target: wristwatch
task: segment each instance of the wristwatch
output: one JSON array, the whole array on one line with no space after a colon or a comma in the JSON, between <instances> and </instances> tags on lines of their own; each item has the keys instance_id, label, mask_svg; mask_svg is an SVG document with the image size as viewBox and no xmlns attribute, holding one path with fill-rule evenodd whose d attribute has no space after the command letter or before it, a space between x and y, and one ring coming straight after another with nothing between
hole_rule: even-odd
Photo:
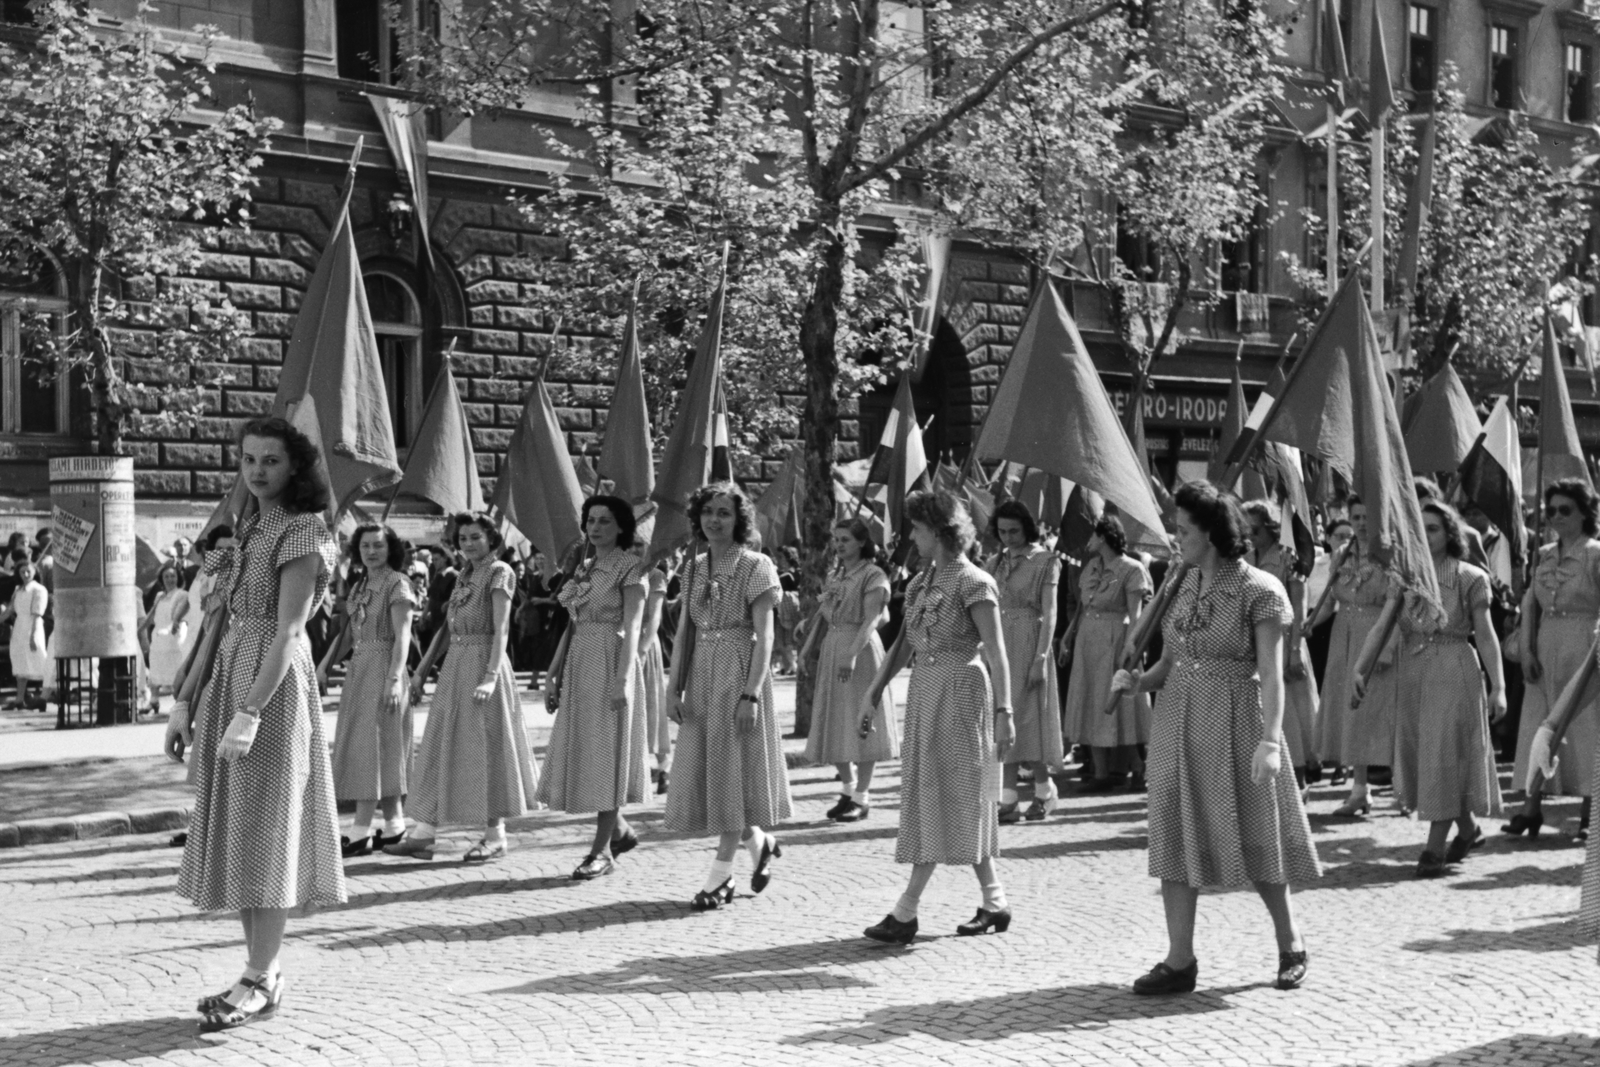
<instances>
[{"instance_id":1,"label":"wristwatch","mask_svg":"<svg viewBox=\"0 0 1600 1067\"><path fill-rule=\"evenodd\" d=\"M758 697L752 694L746 693L742 693L739 698L740 701L746 701L754 705L758 705L759 701Z\"/></svg>"}]
</instances>

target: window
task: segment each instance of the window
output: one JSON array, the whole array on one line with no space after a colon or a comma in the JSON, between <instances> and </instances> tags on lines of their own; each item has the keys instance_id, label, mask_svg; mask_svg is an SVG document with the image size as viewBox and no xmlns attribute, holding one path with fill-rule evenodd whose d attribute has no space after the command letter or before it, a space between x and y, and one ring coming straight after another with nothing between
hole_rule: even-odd
<instances>
[{"instance_id":1,"label":"window","mask_svg":"<svg viewBox=\"0 0 1600 1067\"><path fill-rule=\"evenodd\" d=\"M1120 203L1117 208L1116 256L1139 282L1155 282L1161 280L1162 270L1159 249L1148 237L1133 230L1124 208Z\"/></svg>"},{"instance_id":2,"label":"window","mask_svg":"<svg viewBox=\"0 0 1600 1067\"><path fill-rule=\"evenodd\" d=\"M337 67L341 78L392 85L399 80L402 55L400 26L393 23L388 3L384 0L336 0ZM408 0L402 5L407 22L415 22L417 4L422 0ZM438 11L435 4L427 4L428 29L437 32Z\"/></svg>"},{"instance_id":3,"label":"window","mask_svg":"<svg viewBox=\"0 0 1600 1067\"><path fill-rule=\"evenodd\" d=\"M393 275L374 272L364 277L366 295L374 324L396 446L400 448L409 447L422 416L421 347L422 328L418 302L408 286Z\"/></svg>"},{"instance_id":4,"label":"window","mask_svg":"<svg viewBox=\"0 0 1600 1067\"><path fill-rule=\"evenodd\" d=\"M1591 46L1568 43L1565 47L1565 120L1574 123L1587 123L1593 120L1594 114L1592 103L1593 86L1592 67L1592 50Z\"/></svg>"},{"instance_id":5,"label":"window","mask_svg":"<svg viewBox=\"0 0 1600 1067\"><path fill-rule=\"evenodd\" d=\"M1352 36L1353 32L1352 19L1352 0L1330 0L1336 7L1337 18L1344 51L1347 58L1352 55Z\"/></svg>"},{"instance_id":6,"label":"window","mask_svg":"<svg viewBox=\"0 0 1600 1067\"><path fill-rule=\"evenodd\" d=\"M1436 24L1437 14L1433 8L1418 4L1410 4L1408 11L1407 85L1416 94L1431 94L1435 86L1436 62Z\"/></svg>"},{"instance_id":7,"label":"window","mask_svg":"<svg viewBox=\"0 0 1600 1067\"><path fill-rule=\"evenodd\" d=\"M1511 111L1517 107L1517 79L1516 64L1518 40L1517 30L1509 26L1497 24L1490 26L1489 100L1490 106Z\"/></svg>"},{"instance_id":8,"label":"window","mask_svg":"<svg viewBox=\"0 0 1600 1067\"><path fill-rule=\"evenodd\" d=\"M1259 212L1251 221L1244 237L1240 240L1224 242L1220 245L1219 272L1220 288L1225 292L1265 293L1266 233Z\"/></svg>"},{"instance_id":9,"label":"window","mask_svg":"<svg viewBox=\"0 0 1600 1067\"><path fill-rule=\"evenodd\" d=\"M60 295L59 275L48 267L29 278L0 278L0 434L61 435L68 431L69 384L65 376L51 374L48 368L27 359L26 319L39 311L54 313L58 324L65 320L66 302Z\"/></svg>"}]
</instances>

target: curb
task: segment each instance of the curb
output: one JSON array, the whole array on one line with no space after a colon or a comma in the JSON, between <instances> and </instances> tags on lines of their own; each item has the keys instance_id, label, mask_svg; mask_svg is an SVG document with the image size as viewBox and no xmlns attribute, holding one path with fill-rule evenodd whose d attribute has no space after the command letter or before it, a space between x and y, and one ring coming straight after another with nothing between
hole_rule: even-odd
<instances>
[{"instance_id":1,"label":"curb","mask_svg":"<svg viewBox=\"0 0 1600 1067\"><path fill-rule=\"evenodd\" d=\"M183 829L189 825L190 808L139 809L131 812L93 812L66 818L45 818L0 824L0 849L133 834L141 834Z\"/></svg>"}]
</instances>

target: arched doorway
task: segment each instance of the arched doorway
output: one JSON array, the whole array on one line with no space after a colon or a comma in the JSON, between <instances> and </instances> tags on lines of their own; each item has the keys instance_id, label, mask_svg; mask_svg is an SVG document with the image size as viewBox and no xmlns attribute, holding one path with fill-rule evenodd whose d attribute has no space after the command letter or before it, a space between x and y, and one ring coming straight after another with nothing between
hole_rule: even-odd
<instances>
[{"instance_id":1,"label":"arched doorway","mask_svg":"<svg viewBox=\"0 0 1600 1067\"><path fill-rule=\"evenodd\" d=\"M919 422L925 426L924 447L931 464L943 457L960 464L973 443L977 432L972 380L966 350L955 330L941 316L920 376L914 377L912 387L913 401ZM860 454L869 458L879 442L898 387L898 376L862 395L859 402Z\"/></svg>"}]
</instances>

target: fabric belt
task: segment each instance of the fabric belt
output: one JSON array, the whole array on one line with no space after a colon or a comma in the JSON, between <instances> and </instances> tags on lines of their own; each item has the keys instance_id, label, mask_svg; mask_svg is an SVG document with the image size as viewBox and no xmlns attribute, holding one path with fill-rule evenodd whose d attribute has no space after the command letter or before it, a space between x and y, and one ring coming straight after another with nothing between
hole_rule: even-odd
<instances>
[{"instance_id":1,"label":"fabric belt","mask_svg":"<svg viewBox=\"0 0 1600 1067\"><path fill-rule=\"evenodd\" d=\"M1201 672L1211 676L1240 681L1251 680L1257 676L1257 664L1252 660L1244 660L1215 657L1180 658L1175 664L1175 670Z\"/></svg>"},{"instance_id":2,"label":"fabric belt","mask_svg":"<svg viewBox=\"0 0 1600 1067\"><path fill-rule=\"evenodd\" d=\"M742 626L711 628L700 631L698 635L701 639L710 641L725 640L754 640L754 630L752 626Z\"/></svg>"}]
</instances>

